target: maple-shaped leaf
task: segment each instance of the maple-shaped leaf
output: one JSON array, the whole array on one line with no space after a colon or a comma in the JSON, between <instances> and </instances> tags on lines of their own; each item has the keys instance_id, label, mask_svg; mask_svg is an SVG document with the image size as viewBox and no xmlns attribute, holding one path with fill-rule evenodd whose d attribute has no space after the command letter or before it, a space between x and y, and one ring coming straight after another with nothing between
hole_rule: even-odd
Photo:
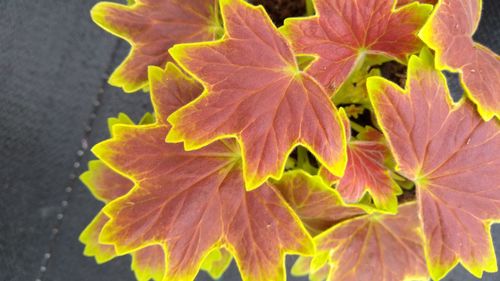
<instances>
[{"instance_id":1,"label":"maple-shaped leaf","mask_svg":"<svg viewBox=\"0 0 500 281\"><path fill-rule=\"evenodd\" d=\"M320 168L319 174L330 184L336 183L336 188L346 202L351 203L359 202L364 195L368 192L371 196L376 207L385 211L396 213L398 204L397 198L402 192L399 186L391 177L390 170L386 165L386 159L390 156L390 152L381 133L372 128L366 128L355 138L351 136L350 122L344 110L342 108L340 111L344 124L348 141L347 150L348 160L345 174L340 178L335 177L329 173L326 169Z\"/></svg>"},{"instance_id":2,"label":"maple-shaped leaf","mask_svg":"<svg viewBox=\"0 0 500 281\"><path fill-rule=\"evenodd\" d=\"M114 199L127 193L133 186L133 182L125 178L112 170L105 164L102 161L94 160L89 162L89 171L82 174L81 179L93 194L96 198L106 203L110 200ZM132 253L132 268L138 281L148 281L152 279L156 281L161 281L163 278L165 260L163 250L160 246L149 246ZM80 239L85 245L84 255L94 257L98 263L104 263L118 256L113 245L105 244L100 243L98 239L103 227L110 220L106 215L100 212L87 228L81 234ZM223 249L217 249L205 259L202 268L206 272L215 279L219 279L228 267L232 259L231 254ZM126 124L134 123L124 114L120 114L118 118L109 118L120 120ZM149 118L152 115L144 115ZM140 123L144 122L142 119Z\"/></svg>"},{"instance_id":3,"label":"maple-shaped leaf","mask_svg":"<svg viewBox=\"0 0 500 281\"><path fill-rule=\"evenodd\" d=\"M124 195L131 190L133 186L133 182L122 176L114 171L101 161L97 160L89 161L89 170L81 175L81 180L89 189L96 198L106 203ZM99 241L99 236L104 226L109 220L108 216L101 211L80 235L80 240L85 246L84 254L87 256L93 256L98 263L104 263L118 256L113 245L104 244ZM147 281L152 278L156 281L161 281L163 276L165 259L163 253L163 249L159 246L149 246L132 253L132 268L136 276L139 281ZM115 121L127 123L132 122L126 115L120 114L118 118L114 118L108 123L116 125Z\"/></svg>"},{"instance_id":4,"label":"maple-shaped leaf","mask_svg":"<svg viewBox=\"0 0 500 281\"><path fill-rule=\"evenodd\" d=\"M105 30L129 42L131 46L131 50L128 56L109 78L109 83L114 86L122 87L125 92L133 92L148 86L147 68L152 65L164 67L167 62L172 60L167 50L175 44L189 42L209 41L215 39L221 31L217 0L186 0L181 3L175 0L138 0L131 4L125 5L108 2L101 2L94 6L91 12L92 19Z\"/></svg>"},{"instance_id":5,"label":"maple-shaped leaf","mask_svg":"<svg viewBox=\"0 0 500 281\"><path fill-rule=\"evenodd\" d=\"M492 272L498 270L490 233L490 224L500 219L500 126L497 119L484 123L471 104L463 100L456 105L452 102L444 75L434 68L432 55L429 50L423 49L419 58L415 56L410 59L406 91L383 78L368 78L368 88L377 118L391 147L400 174L415 182L420 214L422 220L425 237L425 253L431 275L435 280L440 279L460 261L474 276L480 277L483 271Z\"/></svg>"},{"instance_id":6,"label":"maple-shaped leaf","mask_svg":"<svg viewBox=\"0 0 500 281\"><path fill-rule=\"evenodd\" d=\"M382 54L404 62L408 55L420 50L422 44L417 35L431 11L432 6L415 2L397 9L395 7L395 0L313 0L317 15L304 18L291 18L286 20L281 30L291 41L297 53L317 56L317 59L305 70L325 86L335 91L344 83L356 66L362 62L366 54Z\"/></svg>"},{"instance_id":7,"label":"maple-shaped leaf","mask_svg":"<svg viewBox=\"0 0 500 281\"><path fill-rule=\"evenodd\" d=\"M330 270L327 280L391 281L412 280L429 280L428 274L425 262L418 216L417 204L413 202L400 205L398 215L372 213L351 219L337 225L316 237L317 253L311 264L313 270L318 268L323 269L329 262Z\"/></svg>"},{"instance_id":8,"label":"maple-shaped leaf","mask_svg":"<svg viewBox=\"0 0 500 281\"><path fill-rule=\"evenodd\" d=\"M421 30L420 37L429 47L435 50L436 56L436 67L441 70L446 70L461 73L461 80L465 93L477 106L479 112L483 119L489 120L495 116L500 119L500 56L484 46L473 41L472 36L476 30L481 16L482 0L440 0L429 20Z\"/></svg>"},{"instance_id":9,"label":"maple-shaped leaf","mask_svg":"<svg viewBox=\"0 0 500 281\"><path fill-rule=\"evenodd\" d=\"M301 170L293 170L295 171L286 172L280 180L274 184L283 197L294 211L295 211L311 234L316 235L338 223L353 217L363 214L371 209L358 205L346 206L337 191L331 188L318 176L311 176Z\"/></svg>"},{"instance_id":10,"label":"maple-shaped leaf","mask_svg":"<svg viewBox=\"0 0 500 281\"><path fill-rule=\"evenodd\" d=\"M199 93L200 89L192 86L194 82L184 76L170 63L162 76L157 68L150 68L151 92L157 123L149 125L114 125L112 138L100 143L93 148L93 152L108 165L135 183L134 188L125 195L107 204L102 211L111 219L104 227L98 239L103 243L113 244L118 254L131 253L148 246L157 244L162 246L166 259L165 272L162 280L193 280L205 259L213 250L223 247L234 256L244 280L284 280L284 254L290 253L310 254L315 250L311 238L294 212L270 184L264 183L256 191L246 192L242 171L240 149L235 140L222 140L195 151L185 151L181 144L165 143L165 137L171 127L163 121L174 103L182 105L188 102ZM194 93L180 92L190 88Z\"/></svg>"},{"instance_id":11,"label":"maple-shaped leaf","mask_svg":"<svg viewBox=\"0 0 500 281\"><path fill-rule=\"evenodd\" d=\"M344 132L336 109L324 90L316 81L307 74L300 71L294 55L287 42L276 29L262 7L255 7L240 0L221 0L220 5L226 29L226 36L221 41L206 43L177 45L170 50L176 61L204 84L206 90L199 98L171 115L168 120L173 126L167 138L168 142L179 142L184 141L186 149L191 150L200 148L218 139L236 137L242 149L245 183L249 190L256 188L270 177L279 178L283 172L287 155L300 144L308 148L333 174L342 175L346 161Z\"/></svg>"},{"instance_id":12,"label":"maple-shaped leaf","mask_svg":"<svg viewBox=\"0 0 500 281\"><path fill-rule=\"evenodd\" d=\"M294 266L292 273L296 275L310 274L310 280L324 280L328 271L331 271L327 280L349 280L400 281L407 277L414 277L410 280L427 280L427 272L425 264L417 209L415 203L406 204L400 207L397 215L393 215L374 213L372 209L366 206L358 205L347 205L341 201L340 195L317 176L311 176L302 171L297 170L285 173L280 181L275 184L285 199L296 212L310 231L314 234L318 234L315 239L318 250L313 260L307 257L301 257Z\"/></svg>"}]
</instances>

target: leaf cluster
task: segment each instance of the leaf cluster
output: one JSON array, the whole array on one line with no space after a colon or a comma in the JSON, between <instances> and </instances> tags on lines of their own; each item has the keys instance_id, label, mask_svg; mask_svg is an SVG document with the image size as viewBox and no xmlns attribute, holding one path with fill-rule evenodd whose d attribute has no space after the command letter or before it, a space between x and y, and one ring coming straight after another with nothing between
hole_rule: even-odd
<instances>
[{"instance_id":1,"label":"leaf cluster","mask_svg":"<svg viewBox=\"0 0 500 281\"><path fill-rule=\"evenodd\" d=\"M299 255L291 274L308 275L310 280L376 280L385 281L442 279L459 262L477 278L485 272L497 272L497 264L489 226L500 219L500 56L471 39L480 19L482 0L351 0L313 0L290 6L303 8L303 16L282 19L287 13L275 5L270 8L281 17L271 20L264 7L237 0L135 0L126 5L104 2L97 4L90 12L95 23L132 44L130 53L108 81L126 92L146 91L150 94L155 113L147 113L137 125L124 114L109 119L110 138L96 145L92 150L99 159L89 162L89 169L80 179L105 206L80 236L86 255L95 257L98 264L129 253L132 257L132 267L139 281L193 280L201 269L218 280L234 258L244 281L286 280L285 254ZM452 101L443 70L458 72L466 95L457 102Z\"/></svg>"}]
</instances>

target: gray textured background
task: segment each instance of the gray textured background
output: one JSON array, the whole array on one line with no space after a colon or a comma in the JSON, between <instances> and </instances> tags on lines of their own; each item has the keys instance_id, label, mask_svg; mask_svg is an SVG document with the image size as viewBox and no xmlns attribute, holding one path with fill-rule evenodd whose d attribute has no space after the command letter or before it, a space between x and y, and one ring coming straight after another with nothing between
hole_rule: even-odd
<instances>
[{"instance_id":1,"label":"gray textured background","mask_svg":"<svg viewBox=\"0 0 500 281\"><path fill-rule=\"evenodd\" d=\"M86 163L91 157L88 148L107 137L106 119L124 111L136 120L150 107L147 94L126 95L114 88L107 86L105 81L109 73L126 55L128 46L95 26L90 20L89 11L96 0L47 0L39 1L17 0L0 0L0 211L0 281L65 281L134 280L128 256L97 266L93 259L82 256L83 246L78 241L78 235L102 206L75 178L86 168ZM484 0L484 16L476 39L499 53L500 49L500 0ZM476 280L459 267L448 276L447 280ZM221 280L240 280L234 264ZM500 226L493 226L496 248L500 253ZM500 280L500 274L486 274L483 280ZM206 275L200 274L197 280L210 280Z\"/></svg>"}]
</instances>

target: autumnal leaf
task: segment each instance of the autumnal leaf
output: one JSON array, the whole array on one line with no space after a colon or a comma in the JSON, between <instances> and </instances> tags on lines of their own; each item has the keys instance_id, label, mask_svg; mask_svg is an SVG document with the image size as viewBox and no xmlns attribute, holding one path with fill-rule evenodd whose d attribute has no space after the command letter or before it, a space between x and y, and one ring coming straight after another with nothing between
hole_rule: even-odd
<instances>
[{"instance_id":1,"label":"autumnal leaf","mask_svg":"<svg viewBox=\"0 0 500 281\"><path fill-rule=\"evenodd\" d=\"M478 111L484 120L489 120L495 116L500 119L500 56L484 46L473 41L472 36L478 26L481 14L482 0L440 0L429 20L420 32L420 37L429 47L435 50L436 56L436 67L441 70L446 70L461 73L461 82L468 97L477 105Z\"/></svg>"},{"instance_id":2,"label":"autumnal leaf","mask_svg":"<svg viewBox=\"0 0 500 281\"><path fill-rule=\"evenodd\" d=\"M93 194L97 198L106 203L111 200L127 193L133 186L133 182L125 178L112 170L101 161L97 160L89 161L89 171L82 174L81 179ZM159 281L163 279L165 258L161 246L149 246L132 253L132 267L138 281L148 281L152 279ZM98 239L102 229L109 219L104 213L100 212L87 228L85 229L80 238L85 245L84 255L94 257L98 263L104 263L118 256L113 245L105 244L100 243ZM229 265L232 259L231 254L225 250L221 249L216 251L217 253L208 256L205 260L202 269L215 279L218 279L225 271ZM117 119L121 119L125 124L132 121L124 114L120 114ZM144 115L149 118L151 115Z\"/></svg>"},{"instance_id":3,"label":"autumnal leaf","mask_svg":"<svg viewBox=\"0 0 500 281\"><path fill-rule=\"evenodd\" d=\"M285 173L280 181L273 184L293 210L297 213L308 230L312 235L316 235L336 224L340 222L363 214L371 209L358 205L354 205L347 207L343 202L337 191L331 188L318 176L311 176L301 170L295 170Z\"/></svg>"},{"instance_id":4,"label":"autumnal leaf","mask_svg":"<svg viewBox=\"0 0 500 281\"><path fill-rule=\"evenodd\" d=\"M125 178L114 171L101 161L97 160L89 161L89 170L81 175L80 179L89 189L96 198L106 203L124 195L131 190L133 186L133 182ZM85 246L84 255L95 257L97 263L104 263L118 256L113 245L106 244L99 242L99 236L104 226L109 220L108 216L101 211L80 235L80 240ZM132 253L132 267L139 281L147 281L152 278L157 281L162 280L165 260L162 248L158 246L149 246ZM111 119L108 123L113 126L117 124L125 124L132 122L128 116L121 114L116 118Z\"/></svg>"},{"instance_id":5,"label":"autumnal leaf","mask_svg":"<svg viewBox=\"0 0 500 281\"><path fill-rule=\"evenodd\" d=\"M124 195L133 188L133 182L114 171L101 161L95 160L89 162L89 170L81 175L80 179L89 189L95 197L105 203ZM200 85L184 76L173 64L168 63L165 71L152 67L150 71L150 77L155 91L164 92L174 88L177 94L180 90L186 93L185 97L176 97L170 100L170 105L178 105L178 108L196 97L201 91ZM154 280L159 281L163 279L165 258L161 246L149 246L132 253L132 267L138 281L145 281ZM89 256L94 256L98 263L104 263L118 256L113 245L101 243L98 238L104 226L110 219L101 211L82 233L80 237L81 242L85 244L84 255ZM126 114L121 113L116 117L109 118L107 123L112 136L112 127L118 124L133 125L134 123ZM212 276L220 275L228 268L221 265L202 268ZM147 112L138 123L143 125L155 123L155 117ZM161 112L169 115L169 110L173 111L177 108L169 107L167 103L166 110ZM229 263L232 258L229 254ZM173 95L175 91L170 91ZM227 259L227 254L223 257Z\"/></svg>"},{"instance_id":6,"label":"autumnal leaf","mask_svg":"<svg viewBox=\"0 0 500 281\"><path fill-rule=\"evenodd\" d=\"M80 176L81 181L89 188L94 197L105 203L124 195L131 190L133 186L133 182L125 178L114 171L101 161L97 160L93 160L89 162L89 170L84 173ZM98 238L104 226L110 219L101 211L80 235L80 240L85 246L84 255L95 257L97 263L104 263L118 256L113 245L100 243ZM162 248L158 246L150 246L132 253L132 268L136 276L138 281L148 281L151 279L158 281L162 280L165 260ZM126 114L121 113L116 117L108 118L108 126L110 131L115 124L135 124ZM138 124L147 124L154 122L154 118L150 113L146 113Z\"/></svg>"},{"instance_id":7,"label":"autumnal leaf","mask_svg":"<svg viewBox=\"0 0 500 281\"><path fill-rule=\"evenodd\" d=\"M318 58L305 70L326 87L336 90L343 84L356 67L356 65L361 64L366 54L382 54L404 62L408 55L420 50L422 44L416 35L427 18L432 8L430 5L415 3L396 9L394 0L314 0L316 15L311 17L287 19L281 31L288 37L297 53L314 55Z\"/></svg>"},{"instance_id":8,"label":"autumnal leaf","mask_svg":"<svg viewBox=\"0 0 500 281\"><path fill-rule=\"evenodd\" d=\"M237 138L242 149L244 174L246 186L250 191L266 181L269 177L280 178L283 172L287 155L299 144L308 148L333 174L342 175L344 170L346 161L344 132L336 109L321 86L307 74L300 71L293 54L286 41L278 32L262 7L255 7L240 0L222 0L220 4L226 30L225 38L217 42L176 45L169 51L179 64L202 82L206 90L199 98L171 115L168 120L173 126L167 138L169 142L183 142L187 150L198 149L219 139L233 137Z\"/></svg>"},{"instance_id":9,"label":"autumnal leaf","mask_svg":"<svg viewBox=\"0 0 500 281\"><path fill-rule=\"evenodd\" d=\"M178 43L205 41L216 39L221 30L219 20L217 0L186 0L180 4L175 0L138 0L128 6L109 2L99 2L91 11L92 19L105 30L129 42L132 47L128 56L109 78L109 84L122 88L126 92L134 92L147 86L147 68L152 65L163 67L171 58L168 52L169 48Z\"/></svg>"},{"instance_id":10,"label":"autumnal leaf","mask_svg":"<svg viewBox=\"0 0 500 281\"><path fill-rule=\"evenodd\" d=\"M401 204L398 215L381 214L373 213L351 219L335 226L315 238L318 251L312 262L312 269L319 268L323 269L330 262L330 271L327 280L393 281L408 280L429 280L422 247L421 230L419 226L417 204L413 203Z\"/></svg>"},{"instance_id":11,"label":"autumnal leaf","mask_svg":"<svg viewBox=\"0 0 500 281\"><path fill-rule=\"evenodd\" d=\"M443 74L434 69L433 58L429 50L424 49L419 57L414 56L410 59L406 91L383 78L369 78L368 85L369 93L379 122L389 143L398 166L398 172L416 184L420 215L422 220L425 237L425 248L426 258L432 278L438 281L460 261L474 276L480 277L483 271L493 272L497 270L496 259L489 229L492 222L500 220L500 157L500 126L496 119L484 123L471 104L463 100L457 104L453 104Z\"/></svg>"},{"instance_id":12,"label":"autumnal leaf","mask_svg":"<svg viewBox=\"0 0 500 281\"><path fill-rule=\"evenodd\" d=\"M157 122L150 125L114 125L112 138L95 146L92 151L108 165L134 182L135 186L129 193L107 204L102 211L111 219L104 227L99 238L102 243L113 244L118 254L131 253L153 244L161 245L165 251L166 265L163 280L193 280L202 265L204 259L215 249L223 247L234 256L244 280L284 280L284 253L312 254L314 246L309 235L293 211L270 183L264 183L256 191L246 192L242 173L240 149L234 140L222 140L195 151L184 151L182 144L171 144L164 141L170 126L164 123L172 102L180 102L174 96L182 99L181 104L187 102L199 93L199 87L192 87L193 80L175 75L182 74L170 63L163 78L168 80L162 82L157 67L150 70L152 96ZM197 93L179 93L183 89L191 89Z\"/></svg>"},{"instance_id":13,"label":"autumnal leaf","mask_svg":"<svg viewBox=\"0 0 500 281\"><path fill-rule=\"evenodd\" d=\"M293 275L302 275L309 274L310 280L315 281L325 280L330 270L329 280L372 280L397 281L402 280L406 277L413 277L419 280L427 280L427 277L416 205L412 203L401 206L398 215L390 215L374 213L372 209L365 206L344 204L335 190L330 188L317 176L311 176L302 171L292 171L284 174L282 179L274 184L285 199L296 212L313 234L322 233L314 238L319 249L314 259L300 256L292 270Z\"/></svg>"},{"instance_id":14,"label":"autumnal leaf","mask_svg":"<svg viewBox=\"0 0 500 281\"><path fill-rule=\"evenodd\" d=\"M347 152L348 156L346 171L343 177L339 178L333 176L325 169L320 169L319 173L325 180L331 184L336 183L336 188L344 200L349 203L359 202L364 195L368 192L371 196L374 202L375 206L381 210L396 214L398 205L397 198L402 192L399 186L391 177L390 170L386 165L386 158L390 156L390 152L381 133L371 128L365 128L363 133L360 133L356 139L350 136L350 122L344 110L340 109L340 115L343 120L348 140Z\"/></svg>"}]
</instances>

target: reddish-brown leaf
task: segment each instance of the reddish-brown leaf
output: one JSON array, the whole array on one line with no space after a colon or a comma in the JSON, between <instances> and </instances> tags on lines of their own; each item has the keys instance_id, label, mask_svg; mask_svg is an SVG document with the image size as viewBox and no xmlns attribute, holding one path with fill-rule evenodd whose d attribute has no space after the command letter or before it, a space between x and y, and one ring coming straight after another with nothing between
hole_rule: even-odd
<instances>
[{"instance_id":1,"label":"reddish-brown leaf","mask_svg":"<svg viewBox=\"0 0 500 281\"><path fill-rule=\"evenodd\" d=\"M299 69L294 55L287 42L276 29L262 7L255 7L240 0L221 0L220 5L227 33L221 41L205 43L176 45L170 52L177 62L202 82L207 90L199 98L170 116L168 120L174 125L166 139L170 142L184 142L186 149L191 150L200 148L219 139L232 137L237 138L242 149L245 183L249 190L257 187L266 181L269 177L280 178L283 171L287 155L299 144L309 148L332 173L339 176L343 174L346 160L344 132L336 109L324 90L314 79Z\"/></svg>"},{"instance_id":2,"label":"reddish-brown leaf","mask_svg":"<svg viewBox=\"0 0 500 281\"><path fill-rule=\"evenodd\" d=\"M383 78L369 78L368 85L370 96L379 122L389 142L398 166L399 173L416 183L420 214L424 227L426 257L431 275L436 280L440 279L460 261L475 276L480 277L483 271L497 271L497 265L490 233L490 224L500 219L500 125L496 119L485 123L476 112L471 104L463 100L458 104L453 104L443 74L434 69L433 58L429 50L423 49L420 58L415 56L410 59L406 91Z\"/></svg>"},{"instance_id":3,"label":"reddish-brown leaf","mask_svg":"<svg viewBox=\"0 0 500 281\"><path fill-rule=\"evenodd\" d=\"M186 103L197 93L178 93L184 88L199 92L199 88L181 84L194 82L184 77L178 77L174 83L162 82L157 70L151 69L151 75L159 79L152 79L151 93L157 119L156 124L139 126L123 125L114 125L112 138L95 146L93 152L114 169L134 182L135 186L129 193L107 204L103 211L111 220L105 225L99 238L104 243L113 244L118 254L130 253L148 246L157 244L163 247L167 263L163 280L193 280L205 259L212 250L223 247L233 254L242 274L243 280L284 280L284 253L310 254L314 247L309 235L293 211L271 185L264 183L256 191L246 192L242 173L240 149L235 140L222 140L195 151L185 151L181 144L171 144L164 141L170 126L164 123L172 101L178 101L170 95L178 96ZM172 79L171 70L168 66L163 79Z\"/></svg>"},{"instance_id":4,"label":"reddish-brown leaf","mask_svg":"<svg viewBox=\"0 0 500 281\"><path fill-rule=\"evenodd\" d=\"M390 157L390 152L381 133L372 128L367 127L355 138L350 136L351 129L349 123L350 122L345 112L341 109L341 114L348 139L347 153L348 159L346 170L344 175L340 178L334 176L325 169L320 168L319 173L330 185L336 183L336 188L344 200L349 203L354 203L360 201L367 191L371 196L376 207L381 210L393 213L397 213L397 196L402 192L400 188L390 175L390 169L386 166L387 158Z\"/></svg>"},{"instance_id":5,"label":"reddish-brown leaf","mask_svg":"<svg viewBox=\"0 0 500 281\"><path fill-rule=\"evenodd\" d=\"M441 70L447 70L461 73L461 80L467 95L477 106L479 112L483 119L489 120L495 116L500 119L500 56L482 45L474 42L472 37L479 23L481 12L482 0L440 0L428 22L422 29L420 36L428 46L436 51L436 67Z\"/></svg>"},{"instance_id":6,"label":"reddish-brown leaf","mask_svg":"<svg viewBox=\"0 0 500 281\"><path fill-rule=\"evenodd\" d=\"M113 171L105 164L101 161L95 160L89 162L89 170L81 175L81 180L89 189L96 198L106 203L124 195L131 190L133 186L133 182ZM93 256L98 263L104 263L118 256L113 245L101 243L99 237L105 224L109 221L109 217L101 211L80 235L80 241L85 244L84 254L87 256ZM161 281L163 276L165 260L161 246L149 246L132 253L132 267L138 280L141 281L147 281L152 278L156 281ZM125 115L121 115L116 119L122 121L110 121L110 125L133 122Z\"/></svg>"},{"instance_id":7,"label":"reddish-brown leaf","mask_svg":"<svg viewBox=\"0 0 500 281\"><path fill-rule=\"evenodd\" d=\"M382 54L404 62L408 55L418 51L422 44L416 35L427 18L431 10L432 6L415 3L396 9L394 0L313 0L317 15L305 18L287 19L284 26L281 30L291 41L296 53L314 55L317 59L305 70L327 87L336 91L345 81L358 64L362 63L366 54Z\"/></svg>"},{"instance_id":8,"label":"reddish-brown leaf","mask_svg":"<svg viewBox=\"0 0 500 281\"><path fill-rule=\"evenodd\" d=\"M373 213L373 209L359 205L347 205L342 202L338 193L329 187L317 176L311 176L302 171L293 171L285 173L282 179L274 184L313 234L322 233L315 237L317 252L314 258L300 257L292 269L294 275L309 275L310 280L321 281L326 279L331 280L363 280L384 281L417 280L428 280L425 262L416 202L403 204L396 215Z\"/></svg>"},{"instance_id":9,"label":"reddish-brown leaf","mask_svg":"<svg viewBox=\"0 0 500 281\"><path fill-rule=\"evenodd\" d=\"M279 191L291 207L296 212L312 235L316 235L338 223L343 221L366 213L361 206L346 206L337 192L331 188L318 176L311 176L300 170L295 170L284 174L281 180L273 184Z\"/></svg>"},{"instance_id":10,"label":"reddish-brown leaf","mask_svg":"<svg viewBox=\"0 0 500 281\"><path fill-rule=\"evenodd\" d=\"M168 49L174 45L180 43L206 41L215 39L222 29L218 21L219 14L216 0L138 0L128 6L109 2L100 2L91 11L92 18L101 27L111 33L128 41L132 46L129 55L113 73L109 79L109 83L115 86L121 87L127 92L133 92L146 87L148 82L147 69L151 65L163 67L171 60Z\"/></svg>"},{"instance_id":11,"label":"reddish-brown leaf","mask_svg":"<svg viewBox=\"0 0 500 281\"><path fill-rule=\"evenodd\" d=\"M408 203L400 206L398 215L369 214L352 219L333 227L314 239L318 249L316 257L312 262L312 269L325 270L325 265L330 262L330 272L326 280L332 281L341 280L364 281L368 280L375 281L429 280L423 252L421 234L419 225L417 203Z\"/></svg>"}]
</instances>

